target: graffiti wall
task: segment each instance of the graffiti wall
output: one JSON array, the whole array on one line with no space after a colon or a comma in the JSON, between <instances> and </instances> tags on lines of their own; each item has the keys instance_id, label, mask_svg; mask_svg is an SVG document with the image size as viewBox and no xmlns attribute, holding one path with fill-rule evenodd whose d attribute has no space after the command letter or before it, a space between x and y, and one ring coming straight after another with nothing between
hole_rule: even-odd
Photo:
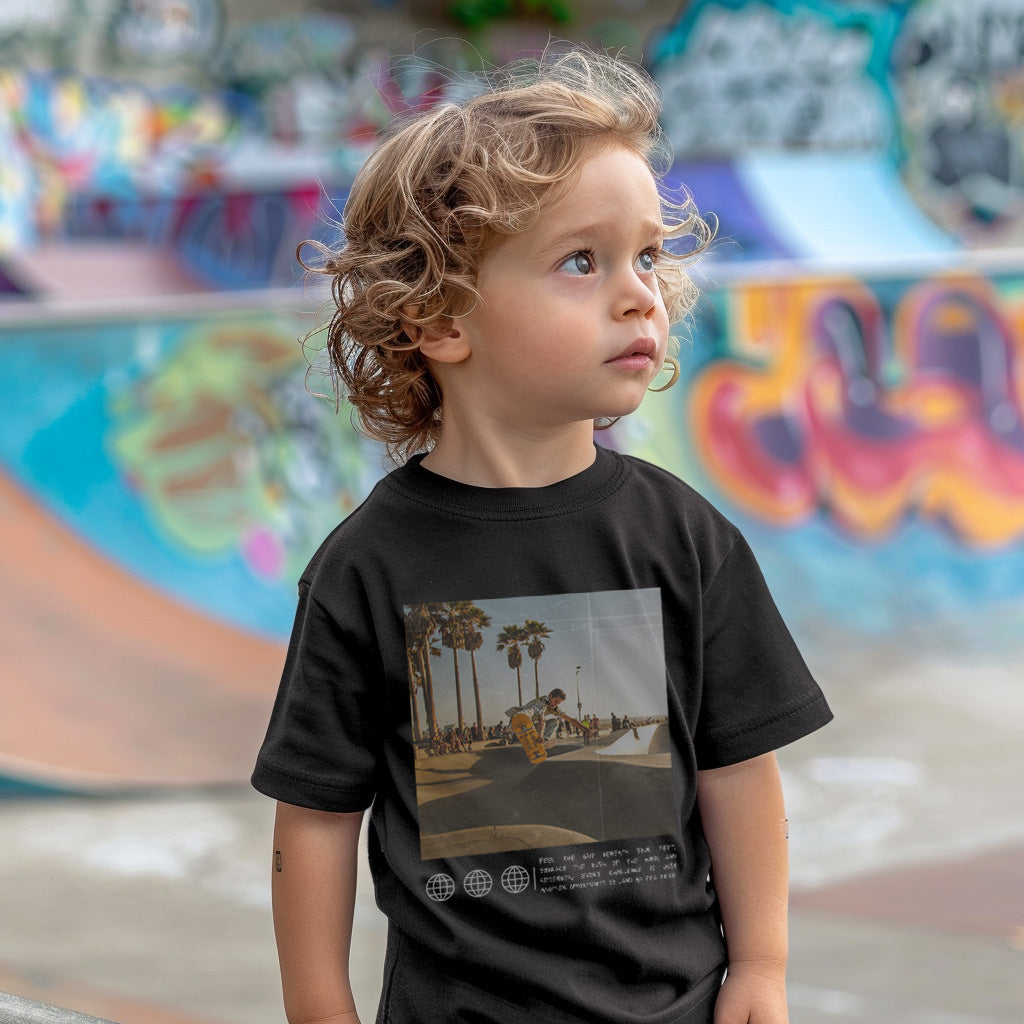
<instances>
[{"instance_id":1,"label":"graffiti wall","mask_svg":"<svg viewBox=\"0 0 1024 1024\"><path fill-rule=\"evenodd\" d=\"M892 640L917 636L936 648L1014 650L1024 635L1024 347L1020 326L1024 278L945 274L925 279L863 279L832 277L748 281L707 294L683 356L685 372L681 387L651 398L611 442L673 469L710 497L748 532L787 616L808 646L842 634Z\"/></svg>"},{"instance_id":2,"label":"graffiti wall","mask_svg":"<svg viewBox=\"0 0 1024 1024\"><path fill-rule=\"evenodd\" d=\"M297 339L302 329L300 317L263 310L253 314L238 310L204 316L5 328L0 335L0 401L4 410L4 429L0 438L0 468L110 559L161 589L213 616L278 639L290 626L297 575L323 536L360 501L381 471L381 453L357 438L330 402L313 399L306 390L307 363Z\"/></svg>"},{"instance_id":3,"label":"graffiti wall","mask_svg":"<svg viewBox=\"0 0 1024 1024\"><path fill-rule=\"evenodd\" d=\"M6 5L0 24L0 254L53 237L122 237L127 226L144 222L148 242L169 245L210 288L262 287L287 280L292 237L308 229L309 214L294 222L295 198L319 190L332 199L342 192L392 115L428 105L464 88L467 73L536 46L555 30L615 46L620 18L583 27L571 4L519 32L509 20L488 36L466 22L472 45L440 30L420 34L404 53L361 44L359 18L308 12L259 21L230 20L217 0L137 4L55 0L46 5ZM738 160L760 153L872 155L891 169L917 213L970 248L1015 245L1021 233L1024 199L1021 142L1024 0L854 0L691 0L640 48L666 95L664 123L681 161ZM244 256L223 268L226 249L259 251L250 274Z\"/></svg>"},{"instance_id":4,"label":"graffiti wall","mask_svg":"<svg viewBox=\"0 0 1024 1024\"><path fill-rule=\"evenodd\" d=\"M543 44L551 30L574 20L559 4L518 31L513 23L496 33L492 14L474 5L451 5L468 39L460 39L449 24L430 31L409 23L406 37L391 3L362 4L364 17L383 11L392 14L392 36L409 40L404 53L363 41L360 19L311 10L260 20L230 19L219 0L151 0L145 3L98 0L53 0L45 4L8 4L0 15L0 255L53 238L125 238L145 234L146 243L171 247L197 278L213 289L265 287L288 282L295 241L310 229L315 210L330 211L339 191L344 192L383 127L395 115L437 102L466 88L466 75ZM622 46L627 23L616 19L596 27L593 43Z\"/></svg>"},{"instance_id":5,"label":"graffiti wall","mask_svg":"<svg viewBox=\"0 0 1024 1024\"><path fill-rule=\"evenodd\" d=\"M970 633L988 615L1009 609L1024 596L1024 378L1022 374L1021 279L949 274L926 279L865 281L848 278L746 283L717 298L718 329L727 332L727 343L695 373L688 403L689 421L703 472L729 504L760 523L779 527L797 550L803 530L829 537L836 546L856 553L851 568L873 567L872 594L842 594L842 559L807 548L820 607L845 606L841 617L854 625L897 630L950 619L948 629ZM706 341L714 353L717 330L710 327Z\"/></svg>"},{"instance_id":6,"label":"graffiti wall","mask_svg":"<svg viewBox=\"0 0 1024 1024\"><path fill-rule=\"evenodd\" d=\"M599 436L600 441L668 466L709 495L750 534L786 613L809 639L833 629L880 637L934 627L965 644L993 630L1006 642L1024 631L1001 628L1024 615L1024 277L945 274L922 279L807 278L745 281L706 293L683 355L684 377L673 391L649 397L639 413ZM134 322L10 327L0 337L0 397L4 410L0 468L110 559L164 592L217 618L279 640L288 634L298 573L322 537L361 500L387 467L381 448L357 436L344 411L309 394L319 383L296 339L304 328L299 314L235 312Z\"/></svg>"},{"instance_id":7,"label":"graffiti wall","mask_svg":"<svg viewBox=\"0 0 1024 1024\"><path fill-rule=\"evenodd\" d=\"M679 154L690 156L734 154L752 148L833 148L885 150L893 134L893 113L886 83L885 64L897 16L883 3L842 3L823 0L783 0L776 2L729 0L685 4L685 15L658 41L654 65L666 95L665 125Z\"/></svg>"},{"instance_id":8,"label":"graffiti wall","mask_svg":"<svg viewBox=\"0 0 1024 1024\"><path fill-rule=\"evenodd\" d=\"M743 284L728 297L732 339L727 355L699 372L691 396L691 424L708 473L730 500L763 521L780 526L797 526L821 510L837 530L869 543L890 538L907 518L918 518L949 532L958 544L974 549L1000 549L1024 541L1024 434L1018 390L1021 376L1019 283L953 276L924 281L868 283L852 279Z\"/></svg>"},{"instance_id":9,"label":"graffiti wall","mask_svg":"<svg viewBox=\"0 0 1024 1024\"><path fill-rule=\"evenodd\" d=\"M288 259L320 204L329 210L335 189L345 189L384 125L394 114L442 98L473 51L454 40L428 41L417 47L416 56L393 60L383 49L361 46L351 19L314 12L228 26L216 0L107 5L108 17L88 16L98 5L81 0L54 3L50 21L5 8L0 27L0 254L53 238L123 238L145 234L146 243L170 246L210 288L263 287L289 280ZM240 255L225 269L224 253L236 248ZM86 69L91 51L98 52L97 70Z\"/></svg>"},{"instance_id":10,"label":"graffiti wall","mask_svg":"<svg viewBox=\"0 0 1024 1024\"><path fill-rule=\"evenodd\" d=\"M936 627L967 645L1023 635L1024 579L1024 272L1007 252L998 272L971 271L970 248L1012 241L1018 214L1017 83L1024 0L883 2L879 0L695 0L649 42L649 63L667 94L665 125L681 157L671 175L721 220L719 240L701 269L705 295L684 347L684 380L600 439L665 465L696 484L746 528L790 619L807 639L835 629L893 638ZM402 62L360 46L354 21L304 15L232 27L216 3L181 4L176 26L155 18L162 5L111 5L100 34L109 67L153 66L146 80L57 68L88 5L66 0L44 18L0 16L0 242L10 258L0 270L4 306L46 299L18 296L17 252L50 240L167 248L208 291L257 290L297 281L293 250L300 238L334 230L326 221L383 124L397 112L435 102L458 86L459 59L440 44ZM10 316L0 321L0 471L117 565L202 612L280 641L290 628L295 578L319 539L362 498L385 468L381 450L357 437L344 414L308 396L302 315L259 300L208 315L156 307L144 315L81 320ZM14 53L42 56L31 67Z\"/></svg>"},{"instance_id":11,"label":"graffiti wall","mask_svg":"<svg viewBox=\"0 0 1024 1024\"><path fill-rule=\"evenodd\" d=\"M689 457L678 464L758 536L790 613L817 637L830 621L870 635L999 650L1020 642L1024 577L1021 492L1022 406L1020 267L1015 257L1023 211L1019 153L1023 4L1013 0L838 3L831 0L695 0L654 41L651 64L666 93L665 125L680 158L676 173L721 221L718 260L740 264L729 285L709 292L689 351L690 383L678 418L686 422ZM974 262L973 254L1002 247L1002 257ZM663 444L651 447L653 457L670 458Z\"/></svg>"},{"instance_id":12,"label":"graffiti wall","mask_svg":"<svg viewBox=\"0 0 1024 1024\"><path fill-rule=\"evenodd\" d=\"M886 153L898 168L913 199L929 217L973 248L1017 244L1024 212L1024 173L1021 126L1024 115L1024 3L1017 0L864 0L692 0L675 23L658 36L652 48L652 64L668 95L666 127L681 155L692 157L735 155L754 149L831 150Z\"/></svg>"}]
</instances>

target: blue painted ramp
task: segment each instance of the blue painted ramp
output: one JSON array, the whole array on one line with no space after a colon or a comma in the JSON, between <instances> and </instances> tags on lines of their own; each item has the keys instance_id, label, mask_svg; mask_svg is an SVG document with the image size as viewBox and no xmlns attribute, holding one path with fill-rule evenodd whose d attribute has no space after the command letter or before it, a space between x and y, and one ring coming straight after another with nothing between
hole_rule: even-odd
<instances>
[{"instance_id":1,"label":"blue painted ramp","mask_svg":"<svg viewBox=\"0 0 1024 1024\"><path fill-rule=\"evenodd\" d=\"M926 217L908 193L894 165L886 156L873 154L777 153L752 154L737 159L733 165L737 178L771 234L797 260L840 266L882 260L932 259L938 254L954 254L962 249L956 241Z\"/></svg>"}]
</instances>

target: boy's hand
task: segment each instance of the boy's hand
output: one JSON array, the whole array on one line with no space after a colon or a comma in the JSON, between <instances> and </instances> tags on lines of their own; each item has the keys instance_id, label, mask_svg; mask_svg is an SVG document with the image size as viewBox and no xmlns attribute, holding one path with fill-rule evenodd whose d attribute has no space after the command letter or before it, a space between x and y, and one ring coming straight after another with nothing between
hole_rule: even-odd
<instances>
[{"instance_id":1,"label":"boy's hand","mask_svg":"<svg viewBox=\"0 0 1024 1024\"><path fill-rule=\"evenodd\" d=\"M735 963L729 965L728 973L717 1000L713 1024L789 1024L784 974L785 965Z\"/></svg>"}]
</instances>

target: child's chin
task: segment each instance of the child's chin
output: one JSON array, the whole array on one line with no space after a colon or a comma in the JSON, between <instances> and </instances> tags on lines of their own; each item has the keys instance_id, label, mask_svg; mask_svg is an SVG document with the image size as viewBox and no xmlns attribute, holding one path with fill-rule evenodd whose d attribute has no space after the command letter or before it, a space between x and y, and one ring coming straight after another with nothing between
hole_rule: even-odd
<instances>
[{"instance_id":1,"label":"child's chin","mask_svg":"<svg viewBox=\"0 0 1024 1024\"><path fill-rule=\"evenodd\" d=\"M645 392L634 399L624 400L601 414L598 418L598 422L604 422L628 416L640 408Z\"/></svg>"}]
</instances>

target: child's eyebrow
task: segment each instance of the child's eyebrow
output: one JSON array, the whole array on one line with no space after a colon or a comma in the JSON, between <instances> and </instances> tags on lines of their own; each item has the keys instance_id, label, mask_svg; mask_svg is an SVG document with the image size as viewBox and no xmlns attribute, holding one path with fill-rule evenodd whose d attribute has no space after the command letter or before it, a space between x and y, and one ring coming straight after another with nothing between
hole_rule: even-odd
<instances>
[{"instance_id":1,"label":"child's eyebrow","mask_svg":"<svg viewBox=\"0 0 1024 1024\"><path fill-rule=\"evenodd\" d=\"M553 253L576 246L586 246L609 235L623 233L622 222L603 220L557 232L541 246L541 254ZM635 224L635 238L661 241L665 235L665 226L662 221L644 218Z\"/></svg>"}]
</instances>

